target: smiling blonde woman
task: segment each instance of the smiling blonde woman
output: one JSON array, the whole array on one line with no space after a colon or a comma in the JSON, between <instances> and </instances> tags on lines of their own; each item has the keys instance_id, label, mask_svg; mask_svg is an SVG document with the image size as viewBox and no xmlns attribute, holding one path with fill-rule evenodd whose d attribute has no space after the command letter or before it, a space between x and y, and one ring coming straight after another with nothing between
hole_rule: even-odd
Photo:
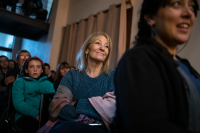
<instances>
[{"instance_id":1,"label":"smiling blonde woman","mask_svg":"<svg viewBox=\"0 0 200 133\"><path fill-rule=\"evenodd\" d=\"M70 116L74 116L73 119L78 119L80 120L80 116L84 115L87 119L86 121L92 121L97 124L102 123L102 120L100 116L91 104L88 99L89 98L98 96L102 97L108 92L112 92L115 90L114 83L113 79L115 70L109 69L109 57L112 46L111 39L107 34L102 32L98 32L93 34L87 38L82 47L77 57L78 70L72 69L68 71L64 77L63 77L59 86L55 97L61 94L65 94L65 96L68 100L71 99L71 101L62 108L58 116L66 116L63 114L71 114ZM66 121L58 123L54 127L51 132L67 132L65 133L71 132L75 133L81 132L94 133L101 133L105 130L95 127L94 127L74 121ZM72 119L71 117L64 118L67 119ZM77 127L75 131L73 127ZM85 123L83 119L81 122Z\"/></svg>"}]
</instances>

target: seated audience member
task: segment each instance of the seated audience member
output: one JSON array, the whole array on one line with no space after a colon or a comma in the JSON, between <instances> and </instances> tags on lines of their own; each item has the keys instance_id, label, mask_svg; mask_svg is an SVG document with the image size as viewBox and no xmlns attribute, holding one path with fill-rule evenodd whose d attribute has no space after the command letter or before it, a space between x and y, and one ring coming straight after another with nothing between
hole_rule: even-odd
<instances>
[{"instance_id":1,"label":"seated audience member","mask_svg":"<svg viewBox=\"0 0 200 133\"><path fill-rule=\"evenodd\" d=\"M50 65L48 63L44 63L44 66L45 70L44 74L49 77L51 75L50 70Z\"/></svg>"},{"instance_id":2,"label":"seated audience member","mask_svg":"<svg viewBox=\"0 0 200 133\"><path fill-rule=\"evenodd\" d=\"M20 50L16 55L16 60L18 67L17 67L13 69L8 70L6 74L5 84L7 85L14 82L18 77L22 66L24 61L32 56L30 54L27 50Z\"/></svg>"},{"instance_id":3,"label":"seated audience member","mask_svg":"<svg viewBox=\"0 0 200 133\"><path fill-rule=\"evenodd\" d=\"M60 83L60 82L64 76L70 69L70 65L66 62L62 62L58 64L57 68L56 72L57 70L57 75L53 83L55 89L56 91L58 87Z\"/></svg>"},{"instance_id":4,"label":"seated audience member","mask_svg":"<svg viewBox=\"0 0 200 133\"><path fill-rule=\"evenodd\" d=\"M36 13L36 19L37 19L41 20L46 21L46 19L48 12L47 10L43 10L43 5L42 0L24 0L24 3L22 4L22 8L24 11L24 15L29 16L34 13L35 15Z\"/></svg>"},{"instance_id":5,"label":"seated audience member","mask_svg":"<svg viewBox=\"0 0 200 133\"><path fill-rule=\"evenodd\" d=\"M40 95L44 93L50 93L55 92L54 87L53 89L53 84L47 80L47 76L44 76L44 65L41 59L35 56L31 58L30 58L24 62L21 73L20 72L21 77L16 80L13 84L12 95L13 105L17 113L15 115L15 120L18 126L26 133L36 133L39 127L39 121L38 123L39 117L39 116Z\"/></svg>"},{"instance_id":6,"label":"seated audience member","mask_svg":"<svg viewBox=\"0 0 200 133\"><path fill-rule=\"evenodd\" d=\"M76 69L76 67L75 66L71 66L70 70L71 69Z\"/></svg>"},{"instance_id":7,"label":"seated audience member","mask_svg":"<svg viewBox=\"0 0 200 133\"><path fill-rule=\"evenodd\" d=\"M8 65L8 58L6 56L2 55L0 57L0 117L1 115L4 111L7 106L6 105L6 104L8 100L8 96L6 92L7 92L7 88L5 84L5 74L9 68Z\"/></svg>"},{"instance_id":8,"label":"seated audience member","mask_svg":"<svg viewBox=\"0 0 200 133\"><path fill-rule=\"evenodd\" d=\"M195 20L195 16L197 16L198 5L197 0L182 0L178 1L172 0L144 0L142 5L139 22L138 23L138 32L136 36L136 46L125 53L118 65L115 76L116 98L116 116L111 125L111 133L189 133L200 133L200 76L187 60L177 56L177 48L178 46L188 42Z\"/></svg>"},{"instance_id":9,"label":"seated audience member","mask_svg":"<svg viewBox=\"0 0 200 133\"><path fill-rule=\"evenodd\" d=\"M0 97L5 94L6 88L7 88L4 81L5 81L5 74L7 71L9 67L8 66L8 58L6 56L2 55L0 57Z\"/></svg>"},{"instance_id":10,"label":"seated audience member","mask_svg":"<svg viewBox=\"0 0 200 133\"><path fill-rule=\"evenodd\" d=\"M56 72L53 70L51 70L50 72L50 76L46 79L49 80L52 84L54 81L56 76Z\"/></svg>"},{"instance_id":11,"label":"seated audience member","mask_svg":"<svg viewBox=\"0 0 200 133\"><path fill-rule=\"evenodd\" d=\"M115 89L113 80L114 78L114 74L115 70L109 69L109 57L112 46L111 39L107 34L102 32L98 32L93 34L87 38L82 47L77 57L78 70L72 69L68 71L62 79L59 86L54 98L50 104L49 108L50 114L50 120L55 121L56 118L62 119L62 121L58 121L50 132L52 133L56 133L60 132L65 133L78 133L82 132L86 133L104 133L108 129L100 128L88 125L90 123L94 124L98 124L103 123L103 119L98 112L98 109L94 108L90 100L92 98L97 97L102 97L108 92L112 93ZM59 113L54 112L54 109L58 111ZM53 107L58 107L56 109ZM58 109L63 108L60 110Z\"/></svg>"},{"instance_id":12,"label":"seated audience member","mask_svg":"<svg viewBox=\"0 0 200 133\"><path fill-rule=\"evenodd\" d=\"M16 68L17 66L16 67L16 62L13 60L9 60L9 68L12 69Z\"/></svg>"},{"instance_id":13,"label":"seated audience member","mask_svg":"<svg viewBox=\"0 0 200 133\"><path fill-rule=\"evenodd\" d=\"M12 7L11 11L14 12L16 11L16 8L17 0L0 0L0 4L2 4L2 8L6 9L6 8L8 5Z\"/></svg>"}]
</instances>

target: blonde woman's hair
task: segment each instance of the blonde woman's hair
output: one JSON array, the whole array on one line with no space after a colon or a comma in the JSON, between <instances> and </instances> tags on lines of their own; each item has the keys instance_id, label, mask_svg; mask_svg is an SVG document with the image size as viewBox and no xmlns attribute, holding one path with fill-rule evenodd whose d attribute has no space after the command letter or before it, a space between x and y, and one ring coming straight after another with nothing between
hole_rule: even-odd
<instances>
[{"instance_id":1,"label":"blonde woman's hair","mask_svg":"<svg viewBox=\"0 0 200 133\"><path fill-rule=\"evenodd\" d=\"M90 44L94 43L99 36L103 36L108 40L109 46L109 52L104 62L103 63L102 72L106 72L104 73L109 74L109 58L111 51L112 47L112 43L110 38L106 33L102 32L96 32L98 33L94 33L87 38L83 44L77 56L76 60L79 71L84 72L87 67L87 60L85 52L87 48L88 48Z\"/></svg>"}]
</instances>

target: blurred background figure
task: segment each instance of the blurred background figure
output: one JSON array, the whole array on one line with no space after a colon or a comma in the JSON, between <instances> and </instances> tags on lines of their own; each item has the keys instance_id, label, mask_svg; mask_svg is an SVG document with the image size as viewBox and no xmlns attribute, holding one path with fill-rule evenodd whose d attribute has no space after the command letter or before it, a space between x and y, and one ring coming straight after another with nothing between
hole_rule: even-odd
<instances>
[{"instance_id":1,"label":"blurred background figure","mask_svg":"<svg viewBox=\"0 0 200 133\"><path fill-rule=\"evenodd\" d=\"M70 69L71 68L69 64L66 62L62 62L58 64L57 69L56 71L57 75L53 83L55 89L56 91L59 85L61 80L64 76Z\"/></svg>"},{"instance_id":2,"label":"blurred background figure","mask_svg":"<svg viewBox=\"0 0 200 133\"><path fill-rule=\"evenodd\" d=\"M22 4L22 8L24 11L24 15L28 16L32 15L36 15L36 19L43 20L41 21L46 21L46 19L48 12L47 10L43 10L43 5L42 0L24 0L24 3Z\"/></svg>"},{"instance_id":3,"label":"blurred background figure","mask_svg":"<svg viewBox=\"0 0 200 133\"><path fill-rule=\"evenodd\" d=\"M9 69L6 74L5 77L6 79L5 80L6 86L11 83L12 83L19 77L20 71L24 61L31 57L31 54L26 50L20 50L16 55L16 60L17 64L15 68L13 69Z\"/></svg>"},{"instance_id":4,"label":"blurred background figure","mask_svg":"<svg viewBox=\"0 0 200 133\"><path fill-rule=\"evenodd\" d=\"M45 71L45 75L49 77L50 77L51 73L50 72L50 65L48 63L44 63Z\"/></svg>"},{"instance_id":5,"label":"blurred background figure","mask_svg":"<svg viewBox=\"0 0 200 133\"><path fill-rule=\"evenodd\" d=\"M0 55L0 97L5 94L6 89L5 78L5 74L8 70L9 66L8 68L8 58L7 57L2 55L1 57Z\"/></svg>"},{"instance_id":6,"label":"blurred background figure","mask_svg":"<svg viewBox=\"0 0 200 133\"><path fill-rule=\"evenodd\" d=\"M3 112L6 106L7 101L8 101L6 93L7 92L7 88L5 82L5 74L8 70L9 66L8 68L8 58L6 56L2 55L1 57L0 55L0 117Z\"/></svg>"},{"instance_id":7,"label":"blurred background figure","mask_svg":"<svg viewBox=\"0 0 200 133\"><path fill-rule=\"evenodd\" d=\"M17 66L15 65L17 65L15 61L13 60L9 60L9 68L12 69L16 68Z\"/></svg>"},{"instance_id":8,"label":"blurred background figure","mask_svg":"<svg viewBox=\"0 0 200 133\"><path fill-rule=\"evenodd\" d=\"M11 11L14 12L16 11L16 5L18 1L19 0L0 0L0 6L2 6L2 8L6 9L7 6L11 6Z\"/></svg>"},{"instance_id":9,"label":"blurred background figure","mask_svg":"<svg viewBox=\"0 0 200 133\"><path fill-rule=\"evenodd\" d=\"M51 70L50 72L50 76L46 79L49 80L52 84L54 81L56 76L56 72L53 70Z\"/></svg>"}]
</instances>

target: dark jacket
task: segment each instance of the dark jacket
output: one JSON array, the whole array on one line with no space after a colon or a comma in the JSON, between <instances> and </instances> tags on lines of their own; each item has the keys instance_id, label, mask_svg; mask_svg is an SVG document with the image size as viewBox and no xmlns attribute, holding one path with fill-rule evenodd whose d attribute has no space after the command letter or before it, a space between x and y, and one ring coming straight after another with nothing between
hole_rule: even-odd
<instances>
[{"instance_id":1,"label":"dark jacket","mask_svg":"<svg viewBox=\"0 0 200 133\"><path fill-rule=\"evenodd\" d=\"M157 48L146 45L137 45L125 53L120 62L117 68L115 75L115 82L116 92L115 90L117 105L116 116L113 121L111 125L111 133L142 133L146 132L161 133L186 133L190 132L187 129L189 125L188 118L188 105L186 93L187 93L183 78L178 71L176 65L162 52ZM188 66L189 69L198 75L198 73L190 66L189 62L184 60L180 59L181 62Z\"/></svg>"},{"instance_id":2,"label":"dark jacket","mask_svg":"<svg viewBox=\"0 0 200 133\"><path fill-rule=\"evenodd\" d=\"M4 81L5 79L5 75L1 69L1 66L0 68L0 91L1 91L5 92L7 88Z\"/></svg>"},{"instance_id":3,"label":"dark jacket","mask_svg":"<svg viewBox=\"0 0 200 133\"><path fill-rule=\"evenodd\" d=\"M59 78L55 78L54 82L53 83L55 91L57 91L59 85L61 81L61 79Z\"/></svg>"}]
</instances>

